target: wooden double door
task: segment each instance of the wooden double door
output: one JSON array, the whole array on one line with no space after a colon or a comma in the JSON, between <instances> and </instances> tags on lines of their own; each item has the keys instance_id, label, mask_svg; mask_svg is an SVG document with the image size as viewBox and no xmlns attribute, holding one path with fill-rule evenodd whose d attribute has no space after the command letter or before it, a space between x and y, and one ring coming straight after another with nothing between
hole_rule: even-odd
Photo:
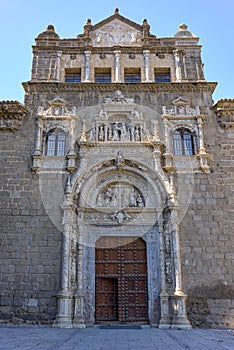
<instances>
[{"instance_id":1,"label":"wooden double door","mask_svg":"<svg viewBox=\"0 0 234 350\"><path fill-rule=\"evenodd\" d=\"M140 322L144 323L148 322L148 299L147 276L147 267L146 244L141 238L135 239L132 237L102 237L96 242L95 257L95 289L95 318L97 323L111 323L109 322L118 323Z\"/></svg>"}]
</instances>

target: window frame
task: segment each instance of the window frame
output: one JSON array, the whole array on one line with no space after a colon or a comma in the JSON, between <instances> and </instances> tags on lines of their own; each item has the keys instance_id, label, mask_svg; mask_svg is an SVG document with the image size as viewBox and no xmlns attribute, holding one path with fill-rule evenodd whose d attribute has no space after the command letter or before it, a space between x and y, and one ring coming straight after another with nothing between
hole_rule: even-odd
<instances>
[{"instance_id":1,"label":"window frame","mask_svg":"<svg viewBox=\"0 0 234 350\"><path fill-rule=\"evenodd\" d=\"M156 83L170 83L171 81L171 71L169 67L168 68L164 67L166 68L155 68L154 71L154 79Z\"/></svg>"},{"instance_id":2,"label":"window frame","mask_svg":"<svg viewBox=\"0 0 234 350\"><path fill-rule=\"evenodd\" d=\"M80 83L81 81L81 68L78 68L74 69L65 69L65 83ZM69 77L72 79L67 79Z\"/></svg>"},{"instance_id":3,"label":"window frame","mask_svg":"<svg viewBox=\"0 0 234 350\"><path fill-rule=\"evenodd\" d=\"M125 68L124 71L124 83L141 83L141 68Z\"/></svg>"},{"instance_id":4,"label":"window frame","mask_svg":"<svg viewBox=\"0 0 234 350\"><path fill-rule=\"evenodd\" d=\"M195 155L196 149L196 133L185 127L179 127L173 131L173 154L176 156L191 156Z\"/></svg>"},{"instance_id":5,"label":"window frame","mask_svg":"<svg viewBox=\"0 0 234 350\"><path fill-rule=\"evenodd\" d=\"M48 156L64 157L66 154L66 143L67 139L65 131L59 128L57 129L53 129L49 131L46 135L45 140L45 155Z\"/></svg>"},{"instance_id":6,"label":"window frame","mask_svg":"<svg viewBox=\"0 0 234 350\"><path fill-rule=\"evenodd\" d=\"M94 68L94 79L95 83L111 83L112 81L112 74L110 66L108 69L108 67L106 68Z\"/></svg>"}]
</instances>

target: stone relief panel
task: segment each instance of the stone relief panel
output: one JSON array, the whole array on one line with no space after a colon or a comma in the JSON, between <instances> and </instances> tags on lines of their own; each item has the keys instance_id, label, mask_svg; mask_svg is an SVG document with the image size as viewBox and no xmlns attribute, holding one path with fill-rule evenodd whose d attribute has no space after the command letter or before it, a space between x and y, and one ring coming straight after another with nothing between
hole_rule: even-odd
<instances>
[{"instance_id":1,"label":"stone relief panel","mask_svg":"<svg viewBox=\"0 0 234 350\"><path fill-rule=\"evenodd\" d=\"M96 207L113 207L122 208L131 207L136 208L136 207L140 208L145 206L145 201L143 196L137 188L127 183L121 182L113 183L109 185L98 194L96 201Z\"/></svg>"},{"instance_id":2,"label":"stone relief panel","mask_svg":"<svg viewBox=\"0 0 234 350\"><path fill-rule=\"evenodd\" d=\"M190 101L187 99L183 97L179 97L171 102L172 106L168 108L169 107L163 106L162 109L162 113L167 115L176 116L193 116L200 115L200 110L198 105L196 108L191 107L190 105Z\"/></svg>"},{"instance_id":3,"label":"stone relief panel","mask_svg":"<svg viewBox=\"0 0 234 350\"><path fill-rule=\"evenodd\" d=\"M90 33L91 43L94 46L112 46L117 44L126 46L133 45L135 46L138 45L140 46L141 44L142 33L136 29L122 22L117 19L113 20L113 21Z\"/></svg>"},{"instance_id":4,"label":"stone relief panel","mask_svg":"<svg viewBox=\"0 0 234 350\"><path fill-rule=\"evenodd\" d=\"M52 116L56 118L56 117L63 116L75 116L76 114L76 107L68 107L66 101L58 97L48 102L49 106L49 107L45 110L43 106L38 107L38 115L41 116Z\"/></svg>"}]
</instances>

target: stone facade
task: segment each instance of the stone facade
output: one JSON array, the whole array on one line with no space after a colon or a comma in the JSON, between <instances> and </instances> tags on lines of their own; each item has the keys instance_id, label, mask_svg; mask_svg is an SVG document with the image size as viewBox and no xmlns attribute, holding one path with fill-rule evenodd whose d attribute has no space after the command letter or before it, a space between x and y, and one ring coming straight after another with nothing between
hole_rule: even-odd
<instances>
[{"instance_id":1,"label":"stone facade","mask_svg":"<svg viewBox=\"0 0 234 350\"><path fill-rule=\"evenodd\" d=\"M24 105L14 101L2 101L0 111L1 175L1 284L0 317L3 322L27 322L50 324L59 327L83 327L95 325L97 317L108 324L110 316L104 304L105 316L98 315L96 246L104 239L128 239L130 244L140 237L141 245L135 255L145 247L147 262L147 284L145 288L147 303L147 316L143 321L161 328L188 329L192 327L234 327L233 303L233 211L234 101L230 99L219 100L214 105L211 97L217 83L205 81L199 39L182 23L174 37L161 39L150 33L150 27L146 19L141 26L120 15L117 8L113 15L95 25L88 18L83 33L72 39L61 39L51 24L37 37L33 52L31 80L24 83L25 101ZM115 322L141 321L140 312L132 318L126 313L115 316ZM133 298L137 294L118 282L117 292L120 287ZM103 273L104 281L118 278L113 274ZM137 311L141 306L138 294L136 305ZM110 259L105 268L116 261ZM141 274L135 271L135 280ZM138 257L137 265L143 261ZM111 254L106 248L105 254Z\"/></svg>"}]
</instances>

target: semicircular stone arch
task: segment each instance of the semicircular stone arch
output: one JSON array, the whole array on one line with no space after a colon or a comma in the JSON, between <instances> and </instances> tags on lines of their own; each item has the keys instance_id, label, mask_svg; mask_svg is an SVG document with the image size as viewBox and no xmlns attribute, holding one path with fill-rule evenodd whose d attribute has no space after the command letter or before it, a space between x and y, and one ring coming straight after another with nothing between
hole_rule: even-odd
<instances>
[{"instance_id":1,"label":"semicircular stone arch","mask_svg":"<svg viewBox=\"0 0 234 350\"><path fill-rule=\"evenodd\" d=\"M78 207L83 208L93 208L106 206L100 198L108 189L112 189L112 195L114 195L113 191L115 187L123 188L123 191L119 190L119 197L124 196L124 191L130 200L131 194L132 193L140 199L137 205L131 204L129 206L140 206L157 208L162 211L168 195L165 184L160 177L149 169L138 167L137 168L135 163L134 166L126 166L119 170L112 162L108 164L97 166L79 179L79 178L74 179L73 184L73 189L77 202ZM120 199L115 206L112 202L113 207L124 207L128 206L127 203L121 205Z\"/></svg>"}]
</instances>

